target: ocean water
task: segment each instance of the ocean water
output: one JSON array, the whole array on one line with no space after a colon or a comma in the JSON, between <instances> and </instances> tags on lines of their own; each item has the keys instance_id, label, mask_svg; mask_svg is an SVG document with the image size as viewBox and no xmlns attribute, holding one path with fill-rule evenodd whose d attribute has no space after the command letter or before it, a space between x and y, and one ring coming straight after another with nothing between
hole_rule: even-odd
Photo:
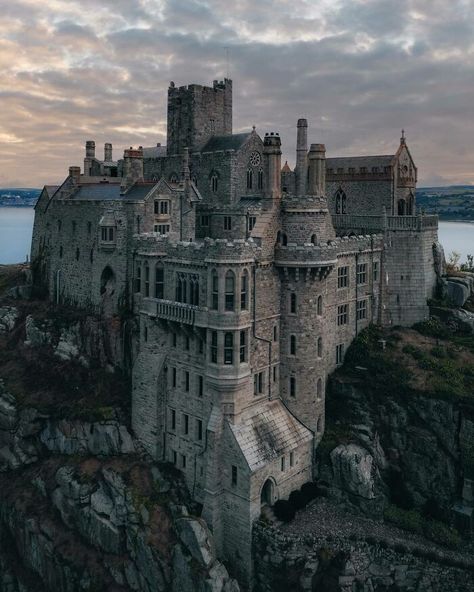
<instances>
[{"instance_id":1,"label":"ocean water","mask_svg":"<svg viewBox=\"0 0 474 592\"><path fill-rule=\"evenodd\" d=\"M16 263L25 261L30 252L32 231L34 216L34 208L0 207L0 264ZM474 254L474 223L444 221L439 223L439 239L445 250L446 258L453 250L461 254L461 262L465 261L468 254Z\"/></svg>"},{"instance_id":2,"label":"ocean water","mask_svg":"<svg viewBox=\"0 0 474 592\"><path fill-rule=\"evenodd\" d=\"M24 262L30 255L32 233L34 217L34 209L31 207L0 207L0 264L6 264Z\"/></svg>"}]
</instances>

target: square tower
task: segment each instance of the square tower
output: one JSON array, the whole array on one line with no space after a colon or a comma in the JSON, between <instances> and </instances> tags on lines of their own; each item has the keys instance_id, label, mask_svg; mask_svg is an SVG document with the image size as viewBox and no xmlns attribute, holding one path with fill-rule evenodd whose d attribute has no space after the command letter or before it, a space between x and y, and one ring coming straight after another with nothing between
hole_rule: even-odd
<instances>
[{"instance_id":1,"label":"square tower","mask_svg":"<svg viewBox=\"0 0 474 592\"><path fill-rule=\"evenodd\" d=\"M184 148L188 147L191 152L198 151L213 136L223 136L232 134L232 81L226 78L223 82L214 81L212 87L193 84L177 88L172 81L168 90L167 135L167 155L182 154Z\"/></svg>"}]
</instances>

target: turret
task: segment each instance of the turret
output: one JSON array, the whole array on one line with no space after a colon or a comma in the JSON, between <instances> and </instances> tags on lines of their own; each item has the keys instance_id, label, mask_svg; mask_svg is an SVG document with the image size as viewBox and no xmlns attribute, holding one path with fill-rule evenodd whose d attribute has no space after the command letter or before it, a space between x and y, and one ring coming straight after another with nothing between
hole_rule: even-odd
<instances>
[{"instance_id":1,"label":"turret","mask_svg":"<svg viewBox=\"0 0 474 592\"><path fill-rule=\"evenodd\" d=\"M297 137L296 160L296 195L301 196L305 195L306 191L307 167L307 133L308 125L306 119L299 119L297 125Z\"/></svg>"},{"instance_id":2,"label":"turret","mask_svg":"<svg viewBox=\"0 0 474 592\"><path fill-rule=\"evenodd\" d=\"M105 143L104 146L104 161L107 162L111 162L112 160L112 144L110 143Z\"/></svg>"},{"instance_id":3,"label":"turret","mask_svg":"<svg viewBox=\"0 0 474 592\"><path fill-rule=\"evenodd\" d=\"M325 177L326 173L325 152L325 144L311 144L311 145L308 157L308 188L307 193L312 196L323 197L325 194L325 186L326 182Z\"/></svg>"},{"instance_id":4,"label":"turret","mask_svg":"<svg viewBox=\"0 0 474 592\"><path fill-rule=\"evenodd\" d=\"M125 193L128 189L136 183L143 181L143 149L141 146L137 149L129 148L124 151L123 176L121 186L121 193Z\"/></svg>"},{"instance_id":5,"label":"turret","mask_svg":"<svg viewBox=\"0 0 474 592\"><path fill-rule=\"evenodd\" d=\"M273 132L265 134L263 151L265 162L266 179L265 188L265 199L275 199L280 198L281 194L281 140L278 133Z\"/></svg>"}]
</instances>

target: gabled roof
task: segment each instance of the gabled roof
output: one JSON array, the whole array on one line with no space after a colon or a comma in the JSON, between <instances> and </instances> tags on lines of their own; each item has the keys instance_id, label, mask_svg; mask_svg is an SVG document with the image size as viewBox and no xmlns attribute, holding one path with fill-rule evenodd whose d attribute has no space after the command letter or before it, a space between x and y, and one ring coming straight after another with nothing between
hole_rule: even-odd
<instances>
[{"instance_id":1,"label":"gabled roof","mask_svg":"<svg viewBox=\"0 0 474 592\"><path fill-rule=\"evenodd\" d=\"M47 193L49 197L53 196L59 188L61 186L57 185L46 185L45 184L44 189Z\"/></svg>"},{"instance_id":2,"label":"gabled roof","mask_svg":"<svg viewBox=\"0 0 474 592\"><path fill-rule=\"evenodd\" d=\"M290 167L289 166L287 161L285 161L285 163L281 171L283 173L290 173L292 172Z\"/></svg>"},{"instance_id":3,"label":"gabled roof","mask_svg":"<svg viewBox=\"0 0 474 592\"><path fill-rule=\"evenodd\" d=\"M77 191L72 195L70 199L77 200L100 201L111 201L115 200L136 201L144 200L145 198L155 185L155 183L139 183L131 187L125 194L121 194L121 189L120 184L99 183L93 184L79 185Z\"/></svg>"},{"instance_id":4,"label":"gabled roof","mask_svg":"<svg viewBox=\"0 0 474 592\"><path fill-rule=\"evenodd\" d=\"M391 165L396 155L377 155L375 156L358 156L340 157L326 158L326 167L334 169L335 171L339 168L343 168L346 172L348 168L360 169L362 167L366 167L370 173L370 167L383 167Z\"/></svg>"},{"instance_id":5,"label":"gabled roof","mask_svg":"<svg viewBox=\"0 0 474 592\"><path fill-rule=\"evenodd\" d=\"M210 152L226 150L236 150L240 149L250 136L252 132L247 132L243 133L221 136L212 136L201 150L201 152Z\"/></svg>"},{"instance_id":6,"label":"gabled roof","mask_svg":"<svg viewBox=\"0 0 474 592\"><path fill-rule=\"evenodd\" d=\"M298 421L288 410L280 400L267 401L260 406L257 414L243 420L238 424L228 424L248 464L251 471L255 471L262 467L269 462L293 450L299 446L312 440L313 436L310 430Z\"/></svg>"},{"instance_id":7,"label":"gabled roof","mask_svg":"<svg viewBox=\"0 0 474 592\"><path fill-rule=\"evenodd\" d=\"M147 147L143 148L143 157L144 159L149 158L159 158L166 157L167 153L167 149L166 146L154 146L152 147Z\"/></svg>"}]
</instances>

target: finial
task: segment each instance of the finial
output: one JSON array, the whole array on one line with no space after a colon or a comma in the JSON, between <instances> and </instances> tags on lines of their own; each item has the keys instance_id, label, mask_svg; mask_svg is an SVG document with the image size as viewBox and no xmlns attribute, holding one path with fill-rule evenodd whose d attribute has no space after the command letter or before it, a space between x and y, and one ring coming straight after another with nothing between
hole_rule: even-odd
<instances>
[{"instance_id":1,"label":"finial","mask_svg":"<svg viewBox=\"0 0 474 592\"><path fill-rule=\"evenodd\" d=\"M256 128L256 127L254 124L252 127L253 132L255 132Z\"/></svg>"},{"instance_id":2,"label":"finial","mask_svg":"<svg viewBox=\"0 0 474 592\"><path fill-rule=\"evenodd\" d=\"M406 130L402 129L401 134L400 142L403 143L405 143L405 131Z\"/></svg>"}]
</instances>

